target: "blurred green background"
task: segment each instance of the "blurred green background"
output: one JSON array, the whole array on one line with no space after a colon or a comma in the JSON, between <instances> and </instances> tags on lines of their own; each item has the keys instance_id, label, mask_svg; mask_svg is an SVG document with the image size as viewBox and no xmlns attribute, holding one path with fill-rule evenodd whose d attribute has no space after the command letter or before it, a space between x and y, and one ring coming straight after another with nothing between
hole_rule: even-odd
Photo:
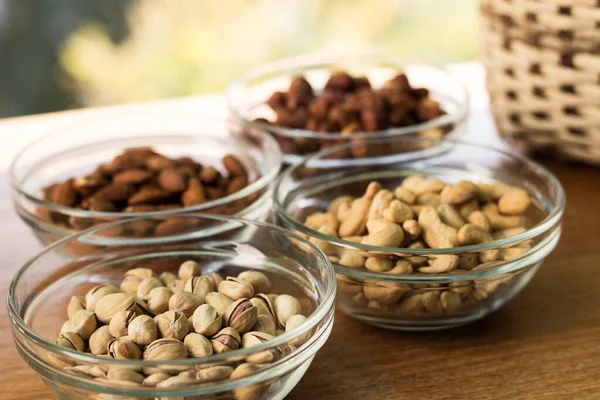
<instances>
[{"instance_id":1,"label":"blurred green background","mask_svg":"<svg viewBox=\"0 0 600 400\"><path fill-rule=\"evenodd\" d=\"M0 118L89 106L133 102L221 91L229 81L247 69L268 61L303 53L379 49L401 56L421 58L434 64L474 59L477 55L477 0L146 0L110 0L92 1L70 0L0 0Z\"/></svg>"}]
</instances>

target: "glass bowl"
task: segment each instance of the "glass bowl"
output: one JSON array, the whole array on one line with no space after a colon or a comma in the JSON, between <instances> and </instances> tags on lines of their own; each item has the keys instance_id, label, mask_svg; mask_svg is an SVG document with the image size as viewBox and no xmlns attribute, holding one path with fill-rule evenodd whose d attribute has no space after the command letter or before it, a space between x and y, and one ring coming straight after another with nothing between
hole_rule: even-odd
<instances>
[{"instance_id":1,"label":"glass bowl","mask_svg":"<svg viewBox=\"0 0 600 400\"><path fill-rule=\"evenodd\" d=\"M128 112L124 114L111 114L103 119L91 119L63 129L36 140L21 151L12 163L10 171L13 200L17 213L31 228L43 244L48 244L56 240L98 224L138 216L166 215L172 212L184 211L234 215L241 218L264 219L270 208L271 184L281 166L281 152L272 137L257 127L249 127L242 123L226 119L205 115L165 112L144 113ZM169 211L137 212L100 212L67 207L52 203L43 199L42 190L50 184L90 173L99 165L109 161L126 148L149 147L169 157L190 157L206 165L212 165L223 172L220 158L227 154L234 154L246 167L250 184L241 190L221 198L193 206ZM139 235L153 235L154 231L140 230Z\"/></svg>"},{"instance_id":2,"label":"glass bowl","mask_svg":"<svg viewBox=\"0 0 600 400\"><path fill-rule=\"evenodd\" d=\"M282 399L292 390L308 368L315 354L329 337L333 323L336 280L333 269L325 256L309 242L287 231L272 225L232 218L197 214L180 214L180 218L191 221L192 225L218 228L200 239L189 235L165 237L150 246L140 246L136 240L118 240L103 234L116 226L165 217L136 218L95 227L52 244L26 263L16 274L9 287L8 308L15 343L21 356L40 376L58 399L156 399L160 398L211 399ZM249 270L259 270L270 277L274 293L289 293L299 299L307 319L296 328L262 344L208 357L166 361L123 360L83 353L56 345L55 341L66 318L67 303L72 295L82 295L97 284L119 284L125 271L137 266L149 268L158 273L166 271L177 273L177 267L185 260L196 260L201 266L203 275L215 272L230 276ZM246 362L258 363L257 357L272 354L271 361L262 361L252 374L236 379L227 379L211 382L201 380L165 388L144 386L140 384L105 379L104 374L113 368L125 368L146 374L156 370L170 375L193 374L202 369L217 366L235 367ZM93 255L73 256L70 248L77 241L103 249Z\"/></svg>"},{"instance_id":3,"label":"glass bowl","mask_svg":"<svg viewBox=\"0 0 600 400\"><path fill-rule=\"evenodd\" d=\"M465 87L447 71L443 69L378 53L327 55L307 55L285 59L264 65L248 72L230 84L226 93L227 104L232 115L270 132L276 138L282 149L284 162L291 164L300 162L304 156L341 144L368 139L403 136L421 136L431 139L445 132L445 138L455 138L465 133L465 124L468 114L468 95ZM374 88L379 88L387 81L402 71L406 74L411 85L428 89L431 97L439 103L446 114L426 122L407 126L372 132L355 132L349 135L338 132L323 132L283 127L256 119L272 120L275 114L265 102L273 92L287 90L293 77L303 75L317 92L323 88L330 73L339 70L345 71L354 76L366 76ZM351 158L356 156L351 152L343 157Z\"/></svg>"},{"instance_id":4,"label":"glass bowl","mask_svg":"<svg viewBox=\"0 0 600 400\"><path fill-rule=\"evenodd\" d=\"M561 231L560 221L565 207L565 194L557 178L542 166L524 157L484 146L458 141L445 141L448 146L442 147L425 143L426 150L363 160L356 159L352 165L341 165L331 156L340 149L332 149L309 158L283 172L275 183L274 206L277 223L302 235L317 245L326 253L336 270L338 281L337 305L344 313L372 325L397 330L431 330L456 326L481 318L502 306L529 282L545 258L556 247ZM392 192L408 176L419 174L453 184L463 180L487 183L503 183L525 188L531 196L531 205L524 216L526 229L514 236L498 237L485 243L450 248L404 247L381 247L361 243L361 236L353 241L341 239L326 231L312 229L304 225L306 217L316 212L325 212L332 200L343 195L361 197L370 182L376 181ZM438 259L453 260L458 267L446 273L422 273L421 267L431 265ZM408 139L393 139L375 142L395 147L395 142Z\"/></svg>"}]
</instances>

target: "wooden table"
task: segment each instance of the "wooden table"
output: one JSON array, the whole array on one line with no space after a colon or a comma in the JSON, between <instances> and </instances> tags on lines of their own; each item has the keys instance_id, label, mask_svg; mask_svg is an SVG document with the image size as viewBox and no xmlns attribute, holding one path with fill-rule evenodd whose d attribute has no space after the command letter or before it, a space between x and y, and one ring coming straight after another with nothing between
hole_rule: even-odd
<instances>
[{"instance_id":1,"label":"wooden table","mask_svg":"<svg viewBox=\"0 0 600 400\"><path fill-rule=\"evenodd\" d=\"M600 170L576 164L563 164L549 160L541 160L564 183L569 203L564 219L564 233L559 245L529 285L503 308L482 320L454 330L426 333L404 333L384 331L366 326L339 313L330 339L318 354L304 378L287 398L292 400L315 399L339 400L416 399L600 399L600 271L600 186ZM0 182L4 195L0 197L0 240L2 251L2 270L0 280L0 400L51 399L49 392L37 376L19 357L13 344L4 301L10 279L23 262L41 248L28 229L14 214L10 200L6 174L1 174ZM44 126L55 122L59 115L34 117L0 122L0 143L9 145L8 136L32 129L32 124ZM479 130L477 140L491 140L491 133L484 134Z\"/></svg>"}]
</instances>

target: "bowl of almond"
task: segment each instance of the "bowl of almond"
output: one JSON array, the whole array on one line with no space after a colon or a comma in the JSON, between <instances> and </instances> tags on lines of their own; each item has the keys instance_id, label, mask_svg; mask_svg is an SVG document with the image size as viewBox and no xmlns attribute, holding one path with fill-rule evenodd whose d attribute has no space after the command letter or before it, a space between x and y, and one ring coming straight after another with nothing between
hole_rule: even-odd
<instances>
[{"instance_id":1,"label":"bowl of almond","mask_svg":"<svg viewBox=\"0 0 600 400\"><path fill-rule=\"evenodd\" d=\"M428 330L448 328L477 320L499 308L526 286L560 238L561 228L560 222L565 206L565 194L557 178L542 166L524 157L485 146L459 141L450 141L452 145L434 153L412 152L409 162L400 155L369 159L343 166L326 162L342 149L335 148L322 152L283 172L276 182L274 192L274 208L278 224L303 235L326 254L336 270L338 282L337 305L343 312L366 323L385 328L401 330ZM394 146L394 141L406 139L375 140L369 145ZM425 149L436 145L425 143Z\"/></svg>"},{"instance_id":2,"label":"bowl of almond","mask_svg":"<svg viewBox=\"0 0 600 400\"><path fill-rule=\"evenodd\" d=\"M155 216L184 211L231 215L254 219L264 219L270 208L270 185L277 174L281 164L281 154L276 142L266 133L255 127L249 127L242 123L210 116L162 112L164 113L118 115L100 120L91 120L47 135L24 148L13 162L10 170L12 190L16 211L44 244L48 243L99 224L139 216ZM145 239L173 234L178 230L190 230L181 226L176 218L158 225L145 222L130 226L131 231L114 233Z\"/></svg>"}]
</instances>

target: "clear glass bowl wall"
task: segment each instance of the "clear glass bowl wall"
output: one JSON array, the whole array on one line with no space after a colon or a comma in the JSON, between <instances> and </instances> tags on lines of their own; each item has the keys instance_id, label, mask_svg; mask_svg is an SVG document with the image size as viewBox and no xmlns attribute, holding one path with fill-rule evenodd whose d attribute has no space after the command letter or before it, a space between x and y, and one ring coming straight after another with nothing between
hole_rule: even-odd
<instances>
[{"instance_id":1,"label":"clear glass bowl wall","mask_svg":"<svg viewBox=\"0 0 600 400\"><path fill-rule=\"evenodd\" d=\"M268 131L276 138L282 149L284 162L291 164L300 162L305 155L313 153L318 150L355 140L402 136L419 136L432 129L439 128L446 130L446 138L457 138L465 132L465 124L468 114L468 95L465 87L446 70L422 63L399 59L388 55L376 53L329 55L309 55L280 60L254 69L232 82L226 92L228 106L232 115ZM253 122L258 118L273 120L275 114L265 102L274 91L286 91L294 76L303 75L317 92L324 87L330 73L339 70L345 71L355 76L366 76L374 88L378 88L402 71L407 75L411 86L427 88L432 98L440 103L442 108L447 114L425 123L375 132L356 132L350 135L339 133L327 133L282 127L269 123Z\"/></svg>"},{"instance_id":2,"label":"clear glass bowl wall","mask_svg":"<svg viewBox=\"0 0 600 400\"><path fill-rule=\"evenodd\" d=\"M420 140L413 142L424 149L385 157L353 161L352 165L345 164L341 166L335 157L336 149L316 155L283 172L276 184L274 192L274 207L278 224L301 234L323 249L333 263L338 279L338 307L347 314L370 324L392 329L421 330L446 328L478 319L501 307L528 283L546 256L556 247L561 231L560 222L565 206L565 194L558 180L543 167L525 158L483 146L457 141L446 141L445 146ZM443 249L423 249L379 247L347 241L310 229L303 224L307 216L315 212L325 211L332 200L341 195L361 197L370 181L378 181L383 187L393 191L406 177L415 174L421 174L454 184L461 180L470 180L474 182L501 183L525 188L531 194L532 204L525 216L527 231L518 235L482 244ZM341 258L344 254L407 261L423 265L442 255L459 255L481 260L481 255L486 252L506 252L506 248L531 247L515 258L501 259L469 270L459 269L446 274L409 273L397 275L342 265ZM372 142L393 147L397 145L397 140ZM444 299L453 299L451 307L444 303Z\"/></svg>"},{"instance_id":3,"label":"clear glass bowl wall","mask_svg":"<svg viewBox=\"0 0 600 400\"><path fill-rule=\"evenodd\" d=\"M332 328L336 280L332 267L322 253L305 240L273 225L215 216L179 215L189 221L190 230L177 236L163 238L149 246L140 246L136 239L107 237L103 232L115 225L133 223L137 219L118 222L92 229L53 244L25 264L12 281L9 291L8 305L15 343L22 358L39 374L55 396L60 399L123 399L142 398L237 399L281 399L287 395L305 373L315 354L327 339ZM105 283L118 285L125 271L137 266L148 267L158 273L165 271L176 272L181 262L192 259L200 263L203 274L215 272L227 277L248 270L259 270L270 277L274 293L288 293L298 298L308 319L297 328L260 345L208 357L166 361L117 360L74 351L54 344L66 316L67 303L72 295L83 295L93 286ZM143 368L155 367L170 374L216 366L237 366L253 355L270 350L281 355L270 363L260 365L258 372L240 379L206 382L167 389L100 380L78 374L71 367L79 365L94 365L106 370L113 368L129 368L139 371ZM71 248L82 244L97 249L84 256L74 255ZM276 352L291 344L296 346L292 353ZM198 227L203 228L203 237L197 237ZM169 217L155 217L160 221Z\"/></svg>"},{"instance_id":4,"label":"clear glass bowl wall","mask_svg":"<svg viewBox=\"0 0 600 400\"><path fill-rule=\"evenodd\" d=\"M126 148L150 146L160 153L170 157L190 156L201 163L221 169L221 157L231 153L239 158L248 171L250 184L242 190L217 200L182 209L190 212L220 213L226 207L238 217L261 220L265 218L270 208L270 185L281 167L281 153L276 142L265 132L239 122L207 115L164 112L151 113L129 112L125 114L114 114L103 119L89 119L38 139L25 148L15 159L10 170L13 200L17 213L31 228L44 245L79 231L59 222L75 217L82 226L90 226L125 218L165 214L165 212L135 213L119 212L95 212L62 206L43 200L42 189L51 184L90 173L99 165L109 161Z\"/></svg>"}]
</instances>

